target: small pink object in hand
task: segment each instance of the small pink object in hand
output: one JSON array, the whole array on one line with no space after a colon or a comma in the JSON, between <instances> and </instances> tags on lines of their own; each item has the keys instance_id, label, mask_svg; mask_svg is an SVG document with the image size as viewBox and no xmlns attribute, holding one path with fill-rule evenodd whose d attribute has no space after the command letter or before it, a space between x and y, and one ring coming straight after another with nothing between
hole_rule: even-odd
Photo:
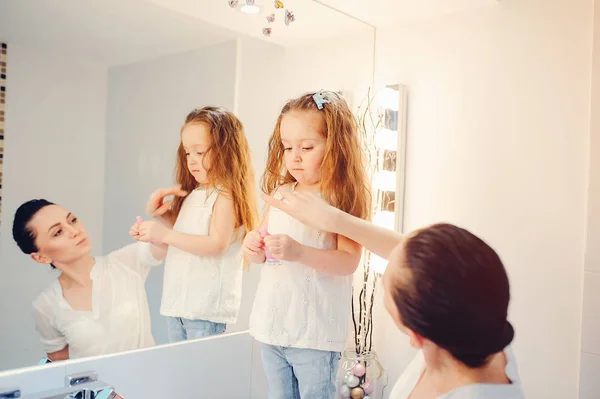
<instances>
[{"instance_id":1,"label":"small pink object in hand","mask_svg":"<svg viewBox=\"0 0 600 399\"><path fill-rule=\"evenodd\" d=\"M136 219L137 223L139 223L143 222L143 219L139 216L137 216ZM149 241L150 244L154 244L153 241Z\"/></svg>"},{"instance_id":2,"label":"small pink object in hand","mask_svg":"<svg viewBox=\"0 0 600 399\"><path fill-rule=\"evenodd\" d=\"M276 262L278 261L274 258L272 256L269 250L265 247L264 249L267 260L267 261L272 262ZM261 227L259 230L259 233L263 239L268 236L270 235L265 227Z\"/></svg>"}]
</instances>

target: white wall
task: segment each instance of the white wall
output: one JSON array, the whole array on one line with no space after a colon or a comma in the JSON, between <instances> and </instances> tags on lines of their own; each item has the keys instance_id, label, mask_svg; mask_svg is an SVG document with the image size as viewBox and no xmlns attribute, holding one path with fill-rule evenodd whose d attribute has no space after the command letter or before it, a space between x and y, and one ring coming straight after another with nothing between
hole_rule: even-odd
<instances>
[{"instance_id":1,"label":"white wall","mask_svg":"<svg viewBox=\"0 0 600 399\"><path fill-rule=\"evenodd\" d=\"M526 396L532 398L577 398L581 324L584 233L586 197L592 33L592 0L524 0L498 2L498 6L378 32L376 71L378 84L406 84L409 89L406 219L407 231L435 222L448 221L466 227L490 243L499 253L509 273L512 298L509 317L516 329L515 349ZM398 332L386 315L380 314L375 332L381 358L393 382L410 358L407 339Z\"/></svg>"},{"instance_id":2,"label":"white wall","mask_svg":"<svg viewBox=\"0 0 600 399\"><path fill-rule=\"evenodd\" d=\"M283 76L282 91L290 97L299 95L309 91L316 91L321 89L334 90L340 90L350 93L348 100L353 111L360 105L373 81L374 29L365 26L365 28L346 36L323 41L319 40L303 46L287 47L285 51L286 57L286 67L282 72Z\"/></svg>"},{"instance_id":3,"label":"white wall","mask_svg":"<svg viewBox=\"0 0 600 399\"><path fill-rule=\"evenodd\" d=\"M0 311L3 321L0 331L0 370L35 364L44 354L31 318L31 302L54 276L47 267L36 263L20 252L12 237L12 225L14 213L20 204L33 198L45 198L61 205L78 215L85 225L93 242L94 252L100 251L102 247L106 97L106 70L96 66L73 61L53 54L36 51L8 43L7 92L4 152L2 213L0 237Z\"/></svg>"},{"instance_id":4,"label":"white wall","mask_svg":"<svg viewBox=\"0 0 600 399\"><path fill-rule=\"evenodd\" d=\"M104 202L105 216L104 251L108 252L132 241L127 233L138 215L146 218L145 205L150 193L156 189L173 185L176 153L180 138L180 129L187 115L193 108L208 105L221 105L233 111L234 105L236 58L236 41L226 43L110 69L108 80L106 175ZM158 344L167 343L166 320L159 312L162 289L163 271L162 266L150 273L146 286L151 314L153 335ZM248 327L241 322L228 327L228 331L238 331Z\"/></svg>"},{"instance_id":5,"label":"white wall","mask_svg":"<svg viewBox=\"0 0 600 399\"><path fill-rule=\"evenodd\" d=\"M580 399L594 399L600 397L600 381L598 377L600 373L600 250L598 244L600 240L600 115L597 111L600 104L600 8L596 4L594 11L592 74L590 129L588 190L587 207L587 231L584 273L583 312L581 352L580 387Z\"/></svg>"},{"instance_id":6,"label":"white wall","mask_svg":"<svg viewBox=\"0 0 600 399\"><path fill-rule=\"evenodd\" d=\"M250 399L250 384L252 339L246 332L178 343L156 348L150 348L110 355L56 363L7 373L0 373L0 392L7 388L13 387L20 388L25 399L38 398L37 393L46 392L64 387L65 376L93 371L97 373L99 380L114 387L116 392L126 398L173 398L190 399L201 398Z\"/></svg>"}]
</instances>

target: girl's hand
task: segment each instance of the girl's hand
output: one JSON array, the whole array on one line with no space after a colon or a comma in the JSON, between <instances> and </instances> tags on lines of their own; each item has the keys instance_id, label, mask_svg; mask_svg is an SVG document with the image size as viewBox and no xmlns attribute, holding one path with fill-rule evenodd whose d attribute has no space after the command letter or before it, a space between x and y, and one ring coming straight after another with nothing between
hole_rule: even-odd
<instances>
[{"instance_id":1,"label":"girl's hand","mask_svg":"<svg viewBox=\"0 0 600 399\"><path fill-rule=\"evenodd\" d=\"M169 195L182 196L187 195L187 192L181 189L181 185L177 185L170 188L166 188L155 190L151 195L148 201L146 206L146 210L149 216L154 217L159 217L163 215L170 210L173 200L169 200L165 201L164 198Z\"/></svg>"},{"instance_id":2,"label":"girl's hand","mask_svg":"<svg viewBox=\"0 0 600 399\"><path fill-rule=\"evenodd\" d=\"M245 253L249 256L255 256L259 255L264 252L264 244L263 239L259 233L259 232L255 230L248 233L245 238L243 242L243 248Z\"/></svg>"},{"instance_id":3,"label":"girl's hand","mask_svg":"<svg viewBox=\"0 0 600 399\"><path fill-rule=\"evenodd\" d=\"M139 241L152 243L159 244L163 244L166 236L169 234L170 229L161 223L154 221L144 221L139 223L138 230L139 234L137 240Z\"/></svg>"},{"instance_id":4,"label":"girl's hand","mask_svg":"<svg viewBox=\"0 0 600 399\"><path fill-rule=\"evenodd\" d=\"M264 238L265 247L271 252L272 257L279 260L294 261L300 260L303 246L298 242L287 235L280 234L270 235Z\"/></svg>"},{"instance_id":5,"label":"girl's hand","mask_svg":"<svg viewBox=\"0 0 600 399\"><path fill-rule=\"evenodd\" d=\"M137 222L133 224L129 232L130 236L131 236L137 241L139 241L139 234L140 236L139 227L140 223L139 221L135 221Z\"/></svg>"}]
</instances>

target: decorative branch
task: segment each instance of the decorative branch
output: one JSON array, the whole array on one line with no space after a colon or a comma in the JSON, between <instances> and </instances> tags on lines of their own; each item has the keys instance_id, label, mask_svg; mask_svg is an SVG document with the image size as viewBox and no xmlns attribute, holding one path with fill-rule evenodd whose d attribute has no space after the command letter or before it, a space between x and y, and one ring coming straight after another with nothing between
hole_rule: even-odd
<instances>
[{"instance_id":1,"label":"decorative branch","mask_svg":"<svg viewBox=\"0 0 600 399\"><path fill-rule=\"evenodd\" d=\"M375 290L378 277L371 269L372 254L365 250L362 263L363 271L363 279L359 293L358 298L354 297L354 287L352 291L352 317L354 329L354 340L356 354L362 355L372 351L373 321L372 316L375 297ZM375 105L375 98L371 93L371 88L369 88L366 97L357 110L358 127L366 159L368 174L372 186L373 177L379 170L380 154L375 145L376 132L384 125L384 114ZM382 192L374 189L372 212L379 210L381 203ZM358 315L355 314L358 307ZM359 301L357 306L355 300Z\"/></svg>"}]
</instances>

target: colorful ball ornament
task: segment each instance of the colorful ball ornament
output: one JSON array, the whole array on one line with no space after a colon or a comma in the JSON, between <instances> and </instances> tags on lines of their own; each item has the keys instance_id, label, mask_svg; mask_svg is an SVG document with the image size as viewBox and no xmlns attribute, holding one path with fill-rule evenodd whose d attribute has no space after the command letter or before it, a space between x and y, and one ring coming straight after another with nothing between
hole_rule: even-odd
<instances>
[{"instance_id":1,"label":"colorful ball ornament","mask_svg":"<svg viewBox=\"0 0 600 399\"><path fill-rule=\"evenodd\" d=\"M362 388L358 387L352 389L351 394L352 399L364 399L364 392Z\"/></svg>"},{"instance_id":2,"label":"colorful ball ornament","mask_svg":"<svg viewBox=\"0 0 600 399\"><path fill-rule=\"evenodd\" d=\"M362 388L367 395L369 395L374 392L374 387L372 383L368 380L362 384Z\"/></svg>"},{"instance_id":3,"label":"colorful ball ornament","mask_svg":"<svg viewBox=\"0 0 600 399\"><path fill-rule=\"evenodd\" d=\"M341 394L343 398L350 398L350 388L346 385L345 384L341 386L340 391Z\"/></svg>"},{"instance_id":4,"label":"colorful ball ornament","mask_svg":"<svg viewBox=\"0 0 600 399\"><path fill-rule=\"evenodd\" d=\"M358 386L360 382L359 378L354 375L350 373L346 375L345 381L347 385L351 388L354 388Z\"/></svg>"},{"instance_id":5,"label":"colorful ball ornament","mask_svg":"<svg viewBox=\"0 0 600 399\"><path fill-rule=\"evenodd\" d=\"M357 363L353 368L353 374L358 377L361 377L366 373L366 369L364 364L362 363Z\"/></svg>"}]
</instances>

